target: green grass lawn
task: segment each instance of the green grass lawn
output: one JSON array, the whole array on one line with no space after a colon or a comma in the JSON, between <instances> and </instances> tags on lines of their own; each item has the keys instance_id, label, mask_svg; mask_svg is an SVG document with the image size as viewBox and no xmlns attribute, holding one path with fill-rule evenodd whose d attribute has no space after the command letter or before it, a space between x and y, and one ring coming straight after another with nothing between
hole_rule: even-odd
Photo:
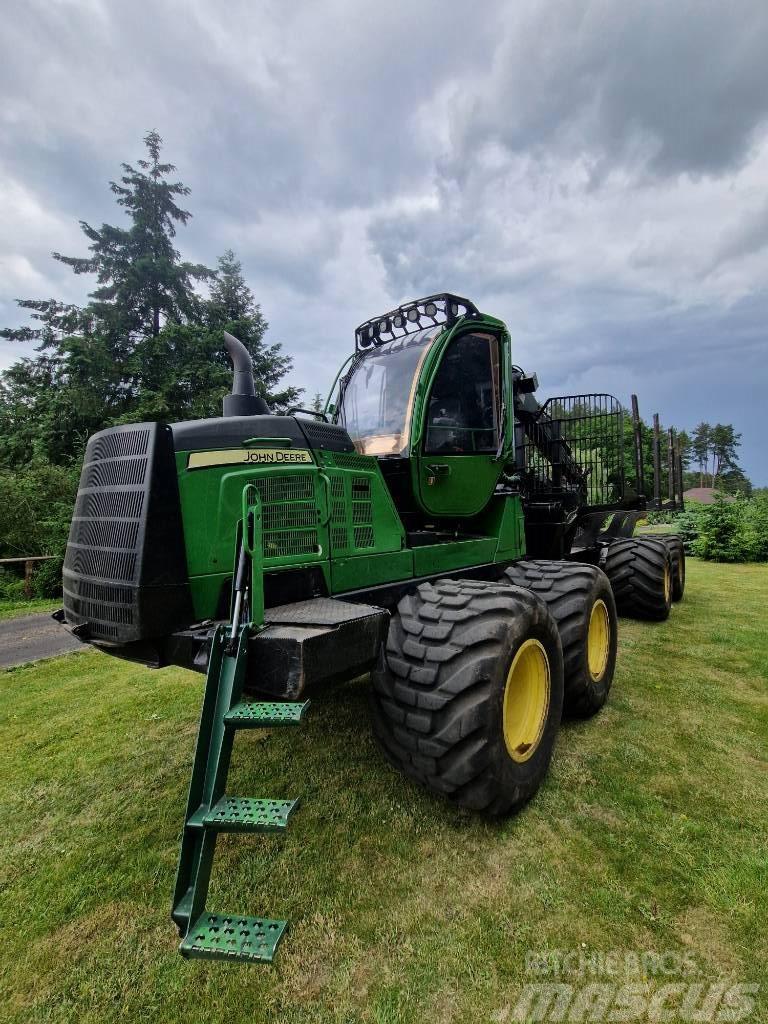
<instances>
[{"instance_id":1,"label":"green grass lawn","mask_svg":"<svg viewBox=\"0 0 768 1024\"><path fill-rule=\"evenodd\" d=\"M229 790L240 795L301 796L304 801L286 838L223 837L209 901L210 909L290 918L293 925L272 968L182 960L168 914L203 679L176 669L153 672L90 652L13 670L0 675L0 1020L10 1022L338 1022L440 1024L508 1021L526 975L526 952L548 950L672 951L694 958L707 982L725 978L762 984L761 1004L752 1020L765 1020L768 952L766 917L768 826L768 631L765 624L768 566L720 566L690 561L686 599L663 625L622 621L618 669L609 705L592 721L564 725L547 783L524 813L496 826L435 801L387 768L371 740L362 681L318 694L305 728L238 736Z\"/></svg>"},{"instance_id":2,"label":"green grass lawn","mask_svg":"<svg viewBox=\"0 0 768 1024\"><path fill-rule=\"evenodd\" d=\"M52 613L62 605L62 598L52 599L43 599L0 600L0 620L4 620L39 613L48 612Z\"/></svg>"}]
</instances>

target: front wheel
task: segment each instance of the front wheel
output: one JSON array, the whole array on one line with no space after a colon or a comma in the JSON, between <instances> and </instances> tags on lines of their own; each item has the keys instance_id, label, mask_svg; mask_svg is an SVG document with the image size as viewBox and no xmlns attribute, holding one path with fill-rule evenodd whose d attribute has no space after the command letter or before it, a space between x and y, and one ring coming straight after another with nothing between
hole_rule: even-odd
<instances>
[{"instance_id":1,"label":"front wheel","mask_svg":"<svg viewBox=\"0 0 768 1024\"><path fill-rule=\"evenodd\" d=\"M391 622L386 649L372 675L371 703L374 732L389 762L420 785L462 806L495 817L518 811L536 792L547 772L563 707L563 658L557 627L543 601L519 587L475 581L442 580L424 585L402 599Z\"/></svg>"}]
</instances>

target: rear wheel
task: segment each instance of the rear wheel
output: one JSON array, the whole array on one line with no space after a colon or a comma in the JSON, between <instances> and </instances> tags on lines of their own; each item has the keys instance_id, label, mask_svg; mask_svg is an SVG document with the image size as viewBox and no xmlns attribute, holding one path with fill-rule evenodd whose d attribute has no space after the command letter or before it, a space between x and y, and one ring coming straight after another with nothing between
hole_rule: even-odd
<instances>
[{"instance_id":1,"label":"rear wheel","mask_svg":"<svg viewBox=\"0 0 768 1024\"><path fill-rule=\"evenodd\" d=\"M372 675L371 701L374 732L389 762L416 782L466 808L499 817L520 809L538 790L548 768L562 711L563 693L563 661L558 629L544 602L526 590L505 584L443 580L419 586L416 592L403 598L391 622L386 649Z\"/></svg>"},{"instance_id":2,"label":"rear wheel","mask_svg":"<svg viewBox=\"0 0 768 1024\"><path fill-rule=\"evenodd\" d=\"M608 547L603 568L611 584L618 614L636 618L661 621L669 617L672 597L672 566L670 553L665 543L654 538L630 538L614 541Z\"/></svg>"},{"instance_id":3,"label":"rear wheel","mask_svg":"<svg viewBox=\"0 0 768 1024\"><path fill-rule=\"evenodd\" d=\"M563 561L524 560L513 564L504 571L511 583L531 590L546 603L557 625L563 650L564 670L564 712L575 717L588 717L596 713L606 702L615 670L617 642L617 613L611 586L603 571L591 565Z\"/></svg>"},{"instance_id":4,"label":"rear wheel","mask_svg":"<svg viewBox=\"0 0 768 1024\"><path fill-rule=\"evenodd\" d=\"M686 569L684 545L682 539L676 534L658 535L659 540L665 543L670 553L672 570L672 601L677 602L682 600L684 594Z\"/></svg>"}]
</instances>

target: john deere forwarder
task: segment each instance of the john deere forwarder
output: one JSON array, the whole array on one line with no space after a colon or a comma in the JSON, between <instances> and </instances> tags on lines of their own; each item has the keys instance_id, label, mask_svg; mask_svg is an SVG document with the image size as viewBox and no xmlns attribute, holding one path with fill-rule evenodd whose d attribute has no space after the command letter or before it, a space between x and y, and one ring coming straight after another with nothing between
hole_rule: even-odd
<instances>
[{"instance_id":1,"label":"john deere forwarder","mask_svg":"<svg viewBox=\"0 0 768 1024\"><path fill-rule=\"evenodd\" d=\"M630 536L642 507L642 451L637 428L635 490L625 482L622 410L615 398L596 394L536 401L537 379L513 365L507 327L458 296L443 294L412 302L358 327L355 351L340 372L325 414L273 415L256 391L247 349L229 335L224 338L236 372L221 418L172 424L144 423L107 429L92 437L87 447L64 567L64 621L80 639L110 653L154 666L181 665L207 674L172 913L186 956L270 961L286 922L208 912L205 903L217 833L284 831L297 801L244 798L226 793L226 778L237 730L301 724L310 690L330 679L370 673L373 729L389 762L424 787L469 809L496 816L513 813L535 794L547 770L562 713L592 716L607 700L616 658L617 611L662 620L684 585L684 555L676 543ZM669 460L672 501L677 498L675 449Z\"/></svg>"}]
</instances>

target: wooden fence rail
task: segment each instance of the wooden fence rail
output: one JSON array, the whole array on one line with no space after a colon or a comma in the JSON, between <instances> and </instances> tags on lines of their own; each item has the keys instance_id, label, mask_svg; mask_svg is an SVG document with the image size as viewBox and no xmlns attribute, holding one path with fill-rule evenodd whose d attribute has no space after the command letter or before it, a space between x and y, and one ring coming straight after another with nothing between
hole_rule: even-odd
<instances>
[{"instance_id":1,"label":"wooden fence rail","mask_svg":"<svg viewBox=\"0 0 768 1024\"><path fill-rule=\"evenodd\" d=\"M32 575L35 563L47 561L57 556L24 556L22 557L4 558L0 559L0 567L24 564L24 592L26 597L32 597L31 583Z\"/></svg>"}]
</instances>

